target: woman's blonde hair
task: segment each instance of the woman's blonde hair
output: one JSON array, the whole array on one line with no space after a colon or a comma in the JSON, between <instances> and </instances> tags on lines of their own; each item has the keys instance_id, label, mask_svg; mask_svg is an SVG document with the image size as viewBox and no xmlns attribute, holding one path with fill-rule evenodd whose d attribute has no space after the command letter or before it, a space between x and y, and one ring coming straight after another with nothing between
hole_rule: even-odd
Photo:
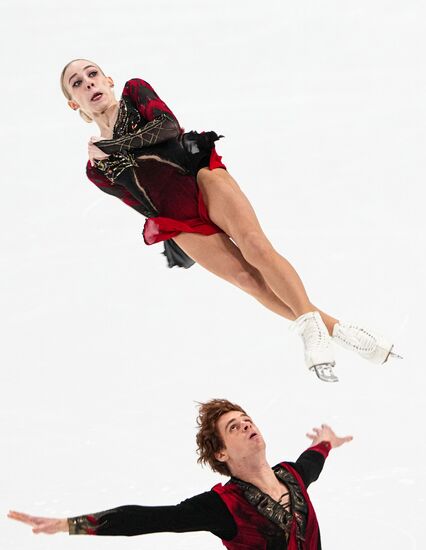
<instances>
[{"instance_id":1,"label":"woman's blonde hair","mask_svg":"<svg viewBox=\"0 0 426 550\"><path fill-rule=\"evenodd\" d=\"M72 97L64 81L64 76L67 69L71 64L77 61L85 60L85 59L81 58L77 58L79 59L74 59L67 63L63 69L61 73L60 82L61 89L64 95L68 100L72 100ZM80 107L79 113L85 122L90 123L94 120L84 111ZM90 63L94 66L97 67L102 74L105 75L101 68L95 63L89 60L86 60Z\"/></svg>"}]
</instances>

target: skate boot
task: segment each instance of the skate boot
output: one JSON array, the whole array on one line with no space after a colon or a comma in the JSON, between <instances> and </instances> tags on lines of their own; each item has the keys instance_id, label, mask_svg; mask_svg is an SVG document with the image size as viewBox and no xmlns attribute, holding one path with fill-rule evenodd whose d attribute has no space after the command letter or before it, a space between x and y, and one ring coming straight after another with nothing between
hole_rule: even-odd
<instances>
[{"instance_id":1,"label":"skate boot","mask_svg":"<svg viewBox=\"0 0 426 550\"><path fill-rule=\"evenodd\" d=\"M333 371L335 364L331 338L325 325L320 315L316 310L305 314L296 319L293 325L301 336L304 344L305 362L309 369L315 372L319 379L325 382L337 382L338 378Z\"/></svg>"},{"instance_id":2,"label":"skate boot","mask_svg":"<svg viewBox=\"0 0 426 550\"><path fill-rule=\"evenodd\" d=\"M332 336L334 341L343 347L349 350L357 353L362 357L374 363L383 364L391 357L402 359L402 357L392 351L394 346L382 336L374 334L371 330L365 329L353 324L338 323L334 326Z\"/></svg>"}]
</instances>

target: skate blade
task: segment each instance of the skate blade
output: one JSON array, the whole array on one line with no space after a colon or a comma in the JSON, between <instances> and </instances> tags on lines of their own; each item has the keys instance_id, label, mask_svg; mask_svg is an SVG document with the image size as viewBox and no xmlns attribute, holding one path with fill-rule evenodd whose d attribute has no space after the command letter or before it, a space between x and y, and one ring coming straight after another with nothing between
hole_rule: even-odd
<instances>
[{"instance_id":1,"label":"skate blade","mask_svg":"<svg viewBox=\"0 0 426 550\"><path fill-rule=\"evenodd\" d=\"M383 363L384 365L388 360L389 358L402 360L403 358L402 356L393 351L394 346L392 345L386 358Z\"/></svg>"},{"instance_id":2,"label":"skate blade","mask_svg":"<svg viewBox=\"0 0 426 550\"><path fill-rule=\"evenodd\" d=\"M334 365L327 364L319 365L315 365L308 369L314 371L317 376L321 381L331 383L338 382L339 378L333 373L332 368Z\"/></svg>"}]
</instances>

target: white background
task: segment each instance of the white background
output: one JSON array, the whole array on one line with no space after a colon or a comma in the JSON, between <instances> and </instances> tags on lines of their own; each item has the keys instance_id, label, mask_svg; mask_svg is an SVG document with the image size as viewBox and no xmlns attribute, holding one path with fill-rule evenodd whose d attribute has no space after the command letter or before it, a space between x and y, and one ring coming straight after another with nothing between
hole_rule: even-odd
<instances>
[{"instance_id":1,"label":"white background","mask_svg":"<svg viewBox=\"0 0 426 550\"><path fill-rule=\"evenodd\" d=\"M0 21L1 81L1 229L2 323L0 410L2 448L0 458L0 543L2 550L99 549L220 549L221 541L209 534L162 534L131 538L33 536L30 529L4 518L9 508L61 517L128 504L172 504L226 480L195 464L195 402L224 396L242 404L264 430L270 463L294 459L309 444L304 435L312 426L328 421L340 434L353 433L354 443L332 452L321 477L309 490L319 517L324 550L424 549L425 476L424 399L425 383L424 258L425 106L425 5L418 0L300 1L197 0L30 2L2 0ZM383 366L374 366L343 350L337 350L339 384L325 385L305 370L300 338L288 331L289 323L263 309L252 299L198 267L167 270L160 246L145 247L141 235L143 217L100 191L84 177L87 138L98 133L68 108L57 83L64 63L76 57L90 58L116 79L118 94L127 78L140 77L150 82L187 129L213 129L225 135L217 150L248 195L273 243L298 269L314 303L341 319L361 321L391 337L406 359Z\"/></svg>"}]
</instances>

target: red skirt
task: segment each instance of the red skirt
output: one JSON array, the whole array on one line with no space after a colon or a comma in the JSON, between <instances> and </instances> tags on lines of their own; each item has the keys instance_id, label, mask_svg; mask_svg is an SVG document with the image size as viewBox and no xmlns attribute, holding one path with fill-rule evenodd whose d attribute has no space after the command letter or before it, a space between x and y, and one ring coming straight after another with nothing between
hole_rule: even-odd
<instances>
[{"instance_id":1,"label":"red skirt","mask_svg":"<svg viewBox=\"0 0 426 550\"><path fill-rule=\"evenodd\" d=\"M182 232L197 233L204 235L211 235L223 231L210 220L205 203L194 176L185 173L172 165L152 159L142 159L136 171L140 184L160 215L146 220L143 231L144 242L149 245L170 239ZM210 156L209 169L221 168L226 169L214 147Z\"/></svg>"}]
</instances>

